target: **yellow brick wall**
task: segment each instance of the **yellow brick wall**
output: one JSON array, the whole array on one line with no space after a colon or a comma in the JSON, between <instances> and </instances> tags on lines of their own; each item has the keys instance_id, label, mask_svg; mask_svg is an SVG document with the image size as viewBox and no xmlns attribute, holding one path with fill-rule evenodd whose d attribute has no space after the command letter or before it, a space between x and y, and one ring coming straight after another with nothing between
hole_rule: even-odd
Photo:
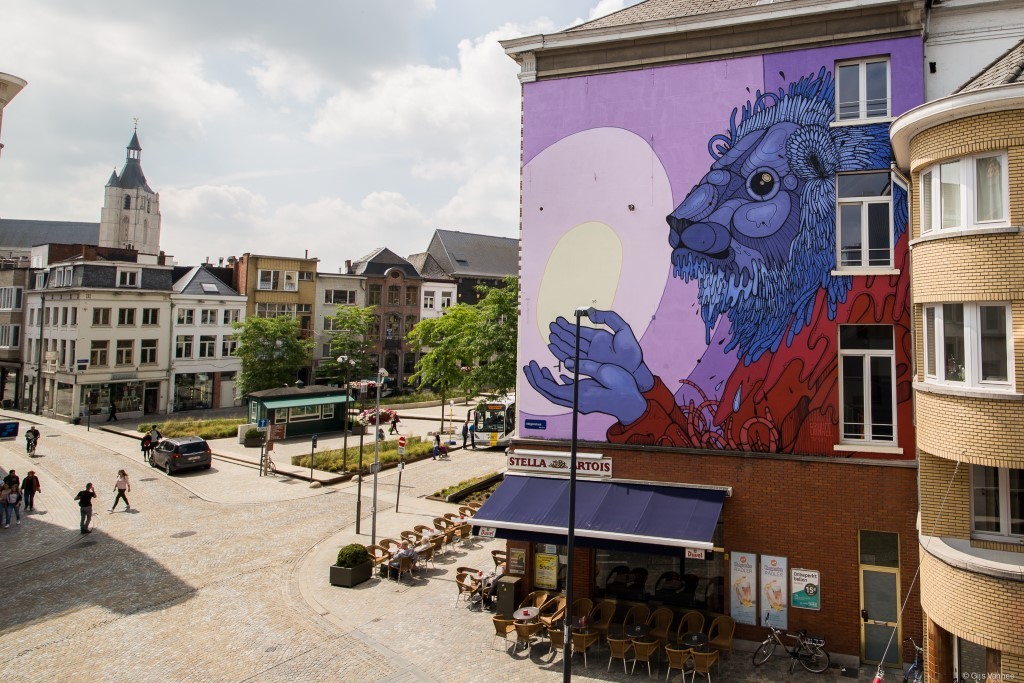
<instances>
[{"instance_id":1,"label":"yellow brick wall","mask_svg":"<svg viewBox=\"0 0 1024 683\"><path fill-rule=\"evenodd\" d=\"M961 463L958 469L956 462L938 457L921 450L919 460L919 473L921 528L921 533L928 536L952 537L962 539L970 539L970 489L969 464Z\"/></svg>"},{"instance_id":2,"label":"yellow brick wall","mask_svg":"<svg viewBox=\"0 0 1024 683\"><path fill-rule=\"evenodd\" d=\"M923 609L933 621L950 633L980 645L1001 651L1003 671L1007 671L1008 666L1018 670L1024 651L1024 608L1024 582L1006 580L953 568L921 549L921 601Z\"/></svg>"},{"instance_id":3,"label":"yellow brick wall","mask_svg":"<svg viewBox=\"0 0 1024 683\"><path fill-rule=\"evenodd\" d=\"M918 444L920 450L943 458L996 467L1010 467L1024 469L1024 401L990 399L936 394L923 391L915 391L915 407ZM1024 349L1019 346L1014 352L1019 355Z\"/></svg>"},{"instance_id":4,"label":"yellow brick wall","mask_svg":"<svg viewBox=\"0 0 1024 683\"><path fill-rule=\"evenodd\" d=\"M921 241L912 247L912 292L915 303L954 301L1004 301L1024 298L1024 268L1019 267L1024 260L1024 233L982 234Z\"/></svg>"},{"instance_id":5,"label":"yellow brick wall","mask_svg":"<svg viewBox=\"0 0 1024 683\"><path fill-rule=\"evenodd\" d=\"M1005 676L1004 680L1013 681L1020 681L1024 680L1024 655L1004 652L1001 661L1001 673Z\"/></svg>"}]
</instances>

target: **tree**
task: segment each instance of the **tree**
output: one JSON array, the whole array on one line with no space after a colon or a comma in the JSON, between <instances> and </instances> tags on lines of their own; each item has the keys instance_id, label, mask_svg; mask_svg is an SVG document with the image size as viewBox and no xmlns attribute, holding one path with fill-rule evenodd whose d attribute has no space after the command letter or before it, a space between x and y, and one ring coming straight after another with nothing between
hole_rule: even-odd
<instances>
[{"instance_id":1,"label":"tree","mask_svg":"<svg viewBox=\"0 0 1024 683\"><path fill-rule=\"evenodd\" d=\"M515 390L518 371L517 354L519 287L518 277L508 276L500 287L491 288L481 284L477 289L482 296L475 306L477 310L473 326L466 339L468 353L476 361L463 385L469 393L477 394L486 389L502 396Z\"/></svg>"},{"instance_id":2,"label":"tree","mask_svg":"<svg viewBox=\"0 0 1024 683\"><path fill-rule=\"evenodd\" d=\"M459 304L450 308L440 317L421 320L408 335L409 344L417 351L427 350L420 356L416 371L409 379L414 383L430 386L442 399L442 421L443 425L445 398L464 385L466 378L463 368L468 364L465 341L467 330L475 327L476 307L465 304Z\"/></svg>"},{"instance_id":3,"label":"tree","mask_svg":"<svg viewBox=\"0 0 1024 683\"><path fill-rule=\"evenodd\" d=\"M236 354L241 359L242 367L237 386L239 394L244 396L255 391L283 386L294 382L298 371L310 363L313 340L302 338L297 318L287 316L269 318L253 316L233 325L239 332L236 336L238 343Z\"/></svg>"},{"instance_id":4,"label":"tree","mask_svg":"<svg viewBox=\"0 0 1024 683\"><path fill-rule=\"evenodd\" d=\"M335 315L330 317L332 332L330 340L330 356L323 360L317 370L317 375L328 380L343 385L355 379L376 373L377 368L372 366L371 357L372 345L369 339L369 333L374 317L374 307L359 308L347 307L340 307ZM345 359L339 364L338 357Z\"/></svg>"}]
</instances>

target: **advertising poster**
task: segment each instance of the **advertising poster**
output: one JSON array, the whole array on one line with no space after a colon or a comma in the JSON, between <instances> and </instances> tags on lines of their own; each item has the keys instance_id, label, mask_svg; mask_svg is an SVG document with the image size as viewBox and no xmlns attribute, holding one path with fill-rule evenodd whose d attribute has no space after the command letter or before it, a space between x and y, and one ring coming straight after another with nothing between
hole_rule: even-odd
<instances>
[{"instance_id":1,"label":"advertising poster","mask_svg":"<svg viewBox=\"0 0 1024 683\"><path fill-rule=\"evenodd\" d=\"M731 580L730 615L736 623L752 625L757 625L757 608L758 598L756 569L757 563L757 554L734 552L731 555Z\"/></svg>"},{"instance_id":2,"label":"advertising poster","mask_svg":"<svg viewBox=\"0 0 1024 683\"><path fill-rule=\"evenodd\" d=\"M787 559L783 557L763 555L761 559L761 592L763 599L763 604L760 616L763 620L767 616L775 627L784 630L788 628L788 601L785 597L788 595L787 582L788 573L787 568Z\"/></svg>"},{"instance_id":3,"label":"advertising poster","mask_svg":"<svg viewBox=\"0 0 1024 683\"><path fill-rule=\"evenodd\" d=\"M508 573L514 575L521 575L525 574L526 553L524 549L520 548L510 548L508 556Z\"/></svg>"},{"instance_id":4,"label":"advertising poster","mask_svg":"<svg viewBox=\"0 0 1024 683\"><path fill-rule=\"evenodd\" d=\"M535 585L541 588L554 589L558 589L558 555L543 553L537 553L535 563Z\"/></svg>"},{"instance_id":5,"label":"advertising poster","mask_svg":"<svg viewBox=\"0 0 1024 683\"><path fill-rule=\"evenodd\" d=\"M792 572L791 589L791 603L794 608L820 610L820 575L818 570L800 569L793 568Z\"/></svg>"}]
</instances>

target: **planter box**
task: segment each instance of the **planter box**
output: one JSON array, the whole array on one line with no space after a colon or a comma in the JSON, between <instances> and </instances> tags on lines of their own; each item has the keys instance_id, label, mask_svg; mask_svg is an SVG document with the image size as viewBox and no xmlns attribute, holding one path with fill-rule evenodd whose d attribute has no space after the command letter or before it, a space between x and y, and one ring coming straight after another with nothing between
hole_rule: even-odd
<instances>
[{"instance_id":1,"label":"planter box","mask_svg":"<svg viewBox=\"0 0 1024 683\"><path fill-rule=\"evenodd\" d=\"M259 447L262 443L262 438L243 438L243 446L248 448Z\"/></svg>"},{"instance_id":2,"label":"planter box","mask_svg":"<svg viewBox=\"0 0 1024 683\"><path fill-rule=\"evenodd\" d=\"M352 568L346 568L335 565L330 566L330 582L332 586L353 587L370 579L372 573L373 565L372 560Z\"/></svg>"}]
</instances>

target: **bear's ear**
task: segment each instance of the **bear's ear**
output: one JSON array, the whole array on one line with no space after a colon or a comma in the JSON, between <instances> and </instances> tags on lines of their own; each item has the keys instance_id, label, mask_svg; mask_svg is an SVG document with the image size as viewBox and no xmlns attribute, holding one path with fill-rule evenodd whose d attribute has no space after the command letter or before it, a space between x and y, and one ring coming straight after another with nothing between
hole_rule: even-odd
<instances>
[{"instance_id":1,"label":"bear's ear","mask_svg":"<svg viewBox=\"0 0 1024 683\"><path fill-rule=\"evenodd\" d=\"M790 135L786 141L787 158L790 168L798 178L805 182L815 179L831 179L839 169L839 155L835 140L828 128L818 125L805 125Z\"/></svg>"}]
</instances>

